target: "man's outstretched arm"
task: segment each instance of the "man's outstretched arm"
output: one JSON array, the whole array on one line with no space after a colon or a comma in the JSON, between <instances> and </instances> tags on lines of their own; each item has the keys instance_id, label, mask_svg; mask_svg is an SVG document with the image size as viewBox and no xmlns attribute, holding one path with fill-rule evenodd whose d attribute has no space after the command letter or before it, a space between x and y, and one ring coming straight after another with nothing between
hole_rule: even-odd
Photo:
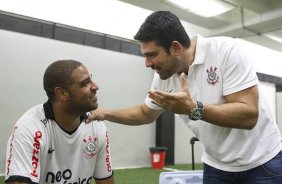
<instances>
[{"instance_id":1,"label":"man's outstretched arm","mask_svg":"<svg viewBox=\"0 0 282 184\"><path fill-rule=\"evenodd\" d=\"M106 110L108 109L98 109L94 111L92 111L90 116L88 117L87 122L88 122L92 120L107 120L109 121L127 125L138 125L147 124L152 122L156 120L159 115L164 111L160 110L158 111L150 108L146 105L145 104L142 104L128 108L122 109Z\"/></svg>"}]
</instances>

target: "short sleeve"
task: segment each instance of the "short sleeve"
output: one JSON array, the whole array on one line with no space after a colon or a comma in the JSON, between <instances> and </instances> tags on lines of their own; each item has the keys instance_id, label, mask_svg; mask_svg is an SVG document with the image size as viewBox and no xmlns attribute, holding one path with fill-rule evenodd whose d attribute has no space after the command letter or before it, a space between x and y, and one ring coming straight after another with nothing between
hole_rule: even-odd
<instances>
[{"instance_id":1,"label":"short sleeve","mask_svg":"<svg viewBox=\"0 0 282 184\"><path fill-rule=\"evenodd\" d=\"M236 41L232 48L227 49L225 49L229 51L225 51L222 55L220 59L221 60L223 64L222 65L223 81L224 79L223 86L223 93L224 95L228 95L245 89L255 85L258 84L258 81L255 69L254 64L253 58L248 54L247 47L242 44L239 40L236 40Z\"/></svg>"},{"instance_id":2,"label":"short sleeve","mask_svg":"<svg viewBox=\"0 0 282 184\"><path fill-rule=\"evenodd\" d=\"M45 136L43 130L34 127L32 120L25 118L21 118L16 124L13 129L7 144L6 156L5 179L7 181L29 181L29 183L38 183L40 178L40 163L41 151L43 148L42 138Z\"/></svg>"},{"instance_id":3,"label":"short sleeve","mask_svg":"<svg viewBox=\"0 0 282 184\"><path fill-rule=\"evenodd\" d=\"M94 127L98 128L99 140L99 149L97 157L96 162L94 173L94 178L98 180L106 179L107 178L113 175L111 158L110 149L110 142L108 130L103 122L94 122L94 124L97 124Z\"/></svg>"}]
</instances>

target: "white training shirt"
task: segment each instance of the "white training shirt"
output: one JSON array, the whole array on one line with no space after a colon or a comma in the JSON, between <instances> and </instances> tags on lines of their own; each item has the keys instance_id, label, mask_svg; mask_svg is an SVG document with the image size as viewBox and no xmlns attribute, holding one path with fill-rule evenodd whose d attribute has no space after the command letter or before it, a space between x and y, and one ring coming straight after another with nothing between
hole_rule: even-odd
<instances>
[{"instance_id":1,"label":"white training shirt","mask_svg":"<svg viewBox=\"0 0 282 184\"><path fill-rule=\"evenodd\" d=\"M271 115L269 107L265 100L261 90L259 92L259 115L257 125L251 130L221 127L200 120L196 121L189 120L188 115L180 115L186 124L200 141L204 147L202 161L207 164L219 169L226 171L235 172L249 170L265 163L278 154L282 149L280 132L275 121ZM209 104L225 104L224 96L243 90L252 86L258 85L258 81L252 60L239 39L235 39L223 37L204 38L198 35L197 40L195 59L193 63L189 68L188 75L186 79L191 98ZM156 72L151 88L167 92L173 90L172 93L180 91L180 82L178 73L166 80L161 80ZM146 106L159 111L160 107L151 103L151 99L147 96L145 100Z\"/></svg>"},{"instance_id":2,"label":"white training shirt","mask_svg":"<svg viewBox=\"0 0 282 184\"><path fill-rule=\"evenodd\" d=\"M110 156L110 149L108 132L104 122L93 121L88 124L82 122L76 131L70 134L61 129L54 120L53 112L49 101L44 104L38 105L27 111L16 123L7 145L5 176L5 181L24 181L30 183L86 183L90 183L92 176L96 179L105 179L112 176L112 166ZM85 118L86 114L80 118Z\"/></svg>"}]
</instances>

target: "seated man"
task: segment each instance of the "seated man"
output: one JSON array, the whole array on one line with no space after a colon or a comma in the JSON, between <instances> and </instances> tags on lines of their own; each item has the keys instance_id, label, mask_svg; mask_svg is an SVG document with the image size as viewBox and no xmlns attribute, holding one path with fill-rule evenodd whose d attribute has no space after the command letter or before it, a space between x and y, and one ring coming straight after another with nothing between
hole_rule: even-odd
<instances>
[{"instance_id":1,"label":"seated man","mask_svg":"<svg viewBox=\"0 0 282 184\"><path fill-rule=\"evenodd\" d=\"M93 121L89 124L85 124L85 120L89 111L97 109L98 105L96 96L98 87L91 79L91 75L84 65L78 61L70 60L60 60L51 64L45 71L43 84L48 98L48 102L36 106L28 110L16 123L8 142L7 147L5 174L5 183L85 183L90 184L93 176L97 184L114 184L112 166L110 156L109 135L106 127L104 123Z\"/></svg>"}]
</instances>

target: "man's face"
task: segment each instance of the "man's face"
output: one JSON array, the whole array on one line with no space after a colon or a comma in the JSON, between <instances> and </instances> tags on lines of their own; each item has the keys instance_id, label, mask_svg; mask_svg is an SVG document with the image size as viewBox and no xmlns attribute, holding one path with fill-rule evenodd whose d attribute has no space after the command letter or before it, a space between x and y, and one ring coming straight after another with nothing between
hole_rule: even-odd
<instances>
[{"instance_id":1,"label":"man's face","mask_svg":"<svg viewBox=\"0 0 282 184\"><path fill-rule=\"evenodd\" d=\"M100 88L91 80L92 76L88 71L82 64L81 66L74 70L71 75L73 80L73 84L71 84L68 88L69 97L68 102L68 108L72 110L77 111L80 113L84 113L98 108L97 95L96 97L97 90Z\"/></svg>"},{"instance_id":2,"label":"man's face","mask_svg":"<svg viewBox=\"0 0 282 184\"><path fill-rule=\"evenodd\" d=\"M142 42L141 45L141 52L145 57L145 61L146 67L149 67L156 71L159 74L160 78L164 80L167 79L176 73L180 71L181 64L178 60L173 54L167 53L163 47L156 45L154 41L150 41L152 42Z\"/></svg>"}]
</instances>

